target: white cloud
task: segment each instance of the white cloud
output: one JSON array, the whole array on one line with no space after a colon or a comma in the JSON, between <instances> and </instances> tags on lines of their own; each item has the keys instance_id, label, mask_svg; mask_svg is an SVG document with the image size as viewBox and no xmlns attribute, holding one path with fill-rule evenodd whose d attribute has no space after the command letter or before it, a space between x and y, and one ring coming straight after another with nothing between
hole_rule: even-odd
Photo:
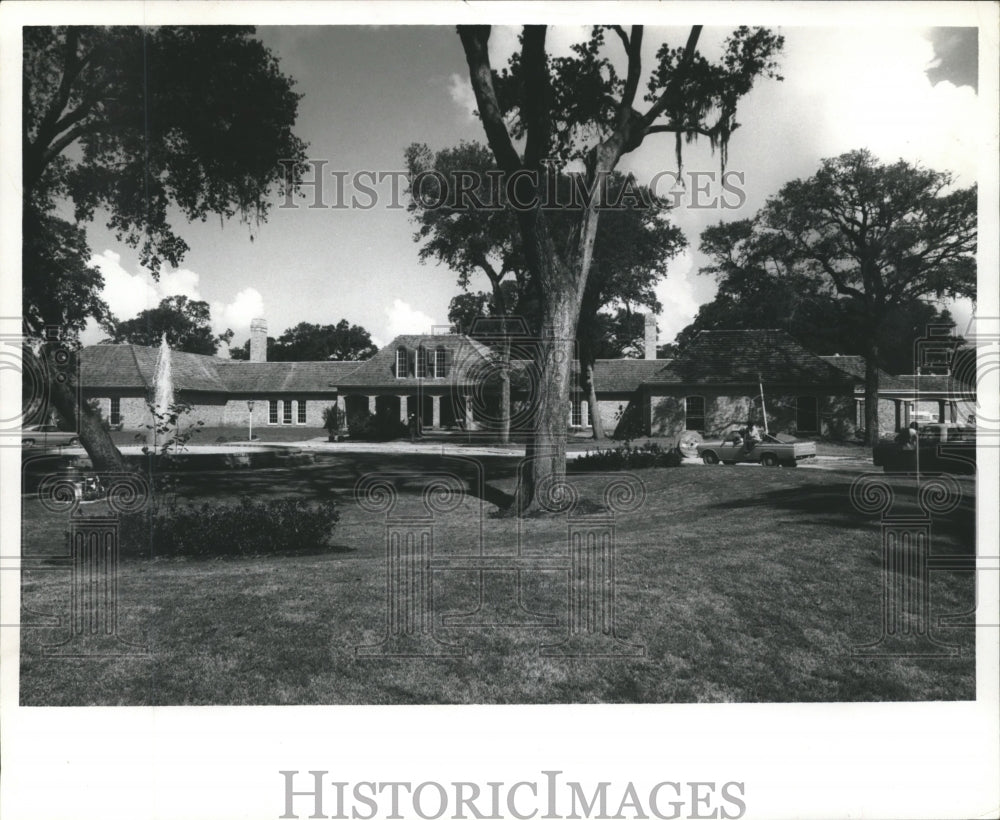
<instances>
[{"instance_id":1,"label":"white cloud","mask_svg":"<svg viewBox=\"0 0 1000 820\"><path fill-rule=\"evenodd\" d=\"M130 319L142 311L156 306L160 299L156 284L146 271L132 275L121 266L121 255L110 250L105 250L102 254L92 256L89 265L99 269L104 279L103 297L116 317L122 319Z\"/></svg>"},{"instance_id":2,"label":"white cloud","mask_svg":"<svg viewBox=\"0 0 1000 820\"><path fill-rule=\"evenodd\" d=\"M922 29L867 28L834 30L799 43L789 36L789 57L809 68L802 77L787 76L796 96L814 94L817 87L823 87L824 116L813 134L820 156L832 156L864 145L886 162L902 157L910 162L919 161L937 170L948 169L960 175L967 186L976 178L976 155L980 136L976 128L978 102L974 90L967 86L957 87L946 81L934 85L925 73L934 58L933 46Z\"/></svg>"},{"instance_id":3,"label":"white cloud","mask_svg":"<svg viewBox=\"0 0 1000 820\"><path fill-rule=\"evenodd\" d=\"M217 301L210 303L213 329L219 334L227 329L232 329L237 336L249 331L250 322L253 318L264 317L264 302L261 293L254 288L248 287L236 294L235 298L229 303Z\"/></svg>"},{"instance_id":4,"label":"white cloud","mask_svg":"<svg viewBox=\"0 0 1000 820\"><path fill-rule=\"evenodd\" d=\"M102 254L91 256L90 265L99 269L104 277L103 296L116 319L123 320L132 319L142 311L156 307L162 299L172 296L185 296L194 300L201 300L199 273L186 268L162 272L158 280L154 280L148 270L140 268L137 273L131 273L122 266L120 254L107 248ZM221 333L230 328L238 335L248 333L251 319L265 315L263 297L255 288L249 287L236 294L231 301L214 301L210 303L213 332ZM81 335L82 344L94 344L106 336L91 320Z\"/></svg>"},{"instance_id":5,"label":"white cloud","mask_svg":"<svg viewBox=\"0 0 1000 820\"><path fill-rule=\"evenodd\" d=\"M673 341L677 333L689 324L694 318L703 299L695 296L695 281L696 271L694 258L690 250L686 250L673 259L668 265L668 274L656 287L656 295L664 307L658 318L659 344Z\"/></svg>"},{"instance_id":6,"label":"white cloud","mask_svg":"<svg viewBox=\"0 0 1000 820\"><path fill-rule=\"evenodd\" d=\"M449 78L448 85L448 92L452 100L470 122L476 120L475 112L478 108L470 81L456 73L452 73Z\"/></svg>"},{"instance_id":7,"label":"white cloud","mask_svg":"<svg viewBox=\"0 0 1000 820\"><path fill-rule=\"evenodd\" d=\"M200 299L199 290L199 274L188 269L181 268L175 271L162 273L158 284L158 290L164 297L185 295L192 299Z\"/></svg>"},{"instance_id":8,"label":"white cloud","mask_svg":"<svg viewBox=\"0 0 1000 820\"><path fill-rule=\"evenodd\" d=\"M437 324L433 318L400 299L396 298L393 302L392 307L384 309L387 319L386 327L390 339L403 334L430 334L433 327Z\"/></svg>"}]
</instances>

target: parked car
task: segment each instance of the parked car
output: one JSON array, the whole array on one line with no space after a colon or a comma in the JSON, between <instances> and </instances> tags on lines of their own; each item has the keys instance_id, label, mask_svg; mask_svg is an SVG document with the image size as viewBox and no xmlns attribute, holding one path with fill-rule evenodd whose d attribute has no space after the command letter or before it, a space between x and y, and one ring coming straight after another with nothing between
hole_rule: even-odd
<instances>
[{"instance_id":1,"label":"parked car","mask_svg":"<svg viewBox=\"0 0 1000 820\"><path fill-rule=\"evenodd\" d=\"M881 440L873 447L873 464L887 472L923 472L974 473L976 468L976 430L974 426L947 423L924 424L918 427L916 446L905 436L898 436L895 440Z\"/></svg>"},{"instance_id":2,"label":"parked car","mask_svg":"<svg viewBox=\"0 0 1000 820\"><path fill-rule=\"evenodd\" d=\"M697 446L697 451L705 464L759 463L764 466L772 467L781 465L795 467L799 461L816 457L816 447L814 442L797 440L789 436L777 435L764 435L759 443L747 445L739 434L734 433L719 441L703 442Z\"/></svg>"},{"instance_id":3,"label":"parked car","mask_svg":"<svg viewBox=\"0 0 1000 820\"><path fill-rule=\"evenodd\" d=\"M69 431L62 431L52 424L37 424L24 427L21 432L22 447L27 447L37 446L43 447L70 446L79 444L79 438L77 433Z\"/></svg>"}]
</instances>

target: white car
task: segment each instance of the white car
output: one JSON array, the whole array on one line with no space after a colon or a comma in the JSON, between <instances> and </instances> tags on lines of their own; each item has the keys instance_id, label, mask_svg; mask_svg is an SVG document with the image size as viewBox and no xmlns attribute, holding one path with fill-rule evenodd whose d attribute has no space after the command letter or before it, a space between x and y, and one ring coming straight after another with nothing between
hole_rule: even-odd
<instances>
[{"instance_id":1,"label":"white car","mask_svg":"<svg viewBox=\"0 0 1000 820\"><path fill-rule=\"evenodd\" d=\"M79 438L77 433L70 431L62 431L52 424L38 424L25 426L21 432L22 446L26 448L37 446L42 447L52 447L71 446L79 444Z\"/></svg>"}]
</instances>

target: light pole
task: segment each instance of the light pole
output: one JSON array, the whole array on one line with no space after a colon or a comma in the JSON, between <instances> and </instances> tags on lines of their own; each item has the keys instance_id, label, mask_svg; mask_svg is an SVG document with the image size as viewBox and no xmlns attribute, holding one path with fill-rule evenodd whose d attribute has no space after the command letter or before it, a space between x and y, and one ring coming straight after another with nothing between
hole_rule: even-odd
<instances>
[{"instance_id":1,"label":"light pole","mask_svg":"<svg viewBox=\"0 0 1000 820\"><path fill-rule=\"evenodd\" d=\"M249 413L249 426L248 441L252 441L252 413L254 406L254 400L247 400L247 405Z\"/></svg>"}]
</instances>

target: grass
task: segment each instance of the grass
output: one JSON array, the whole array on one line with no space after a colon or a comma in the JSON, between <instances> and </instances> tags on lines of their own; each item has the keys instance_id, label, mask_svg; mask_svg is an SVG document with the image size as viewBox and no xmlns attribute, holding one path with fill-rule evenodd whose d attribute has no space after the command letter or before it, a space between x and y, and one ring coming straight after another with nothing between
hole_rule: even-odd
<instances>
[{"instance_id":1,"label":"grass","mask_svg":"<svg viewBox=\"0 0 1000 820\"><path fill-rule=\"evenodd\" d=\"M466 650L463 658L357 658L355 647L380 641L386 624L384 515L362 510L351 497L356 478L378 470L394 472L401 515L422 512L419 489L433 470L466 470L453 458L344 454L298 469L182 475L180 494L197 500L234 500L241 495L337 499L343 515L328 544L305 554L247 559L124 561L119 570L119 634L148 648L145 656L77 659L47 657L38 647L65 634L44 618L65 611L69 572L44 561L23 573L22 621L38 625L22 630L21 699L25 705L657 702L954 700L975 698L974 629L934 629L935 636L962 646L959 658L857 658L850 650L879 636L882 581L879 521L852 508L847 491L856 472L699 466L638 471L648 494L642 510L617 516L617 633L624 641L645 647L645 656L612 658L546 657L538 649L566 636L567 577L560 568L522 573L524 607L559 619L555 628L512 606L517 574L511 569L486 574L480 621L518 623L517 627L443 625L440 617L471 612L479 602L479 574L471 569L434 570L435 638ZM567 521L562 515L517 520L479 515L480 502L471 496L435 519L435 554L439 559L468 557L482 545L505 568L517 553L519 525L525 552L546 556L566 555ZM958 510L934 520L933 554L970 554L974 548L974 482L960 478L964 498ZM67 520L24 498L24 553L35 558L60 552ZM931 616L968 611L975 600L971 572L931 573ZM493 487L513 490L515 459L480 458ZM914 512L915 488L907 477L893 477L898 513ZM586 498L601 501L601 476L573 476Z\"/></svg>"}]
</instances>

